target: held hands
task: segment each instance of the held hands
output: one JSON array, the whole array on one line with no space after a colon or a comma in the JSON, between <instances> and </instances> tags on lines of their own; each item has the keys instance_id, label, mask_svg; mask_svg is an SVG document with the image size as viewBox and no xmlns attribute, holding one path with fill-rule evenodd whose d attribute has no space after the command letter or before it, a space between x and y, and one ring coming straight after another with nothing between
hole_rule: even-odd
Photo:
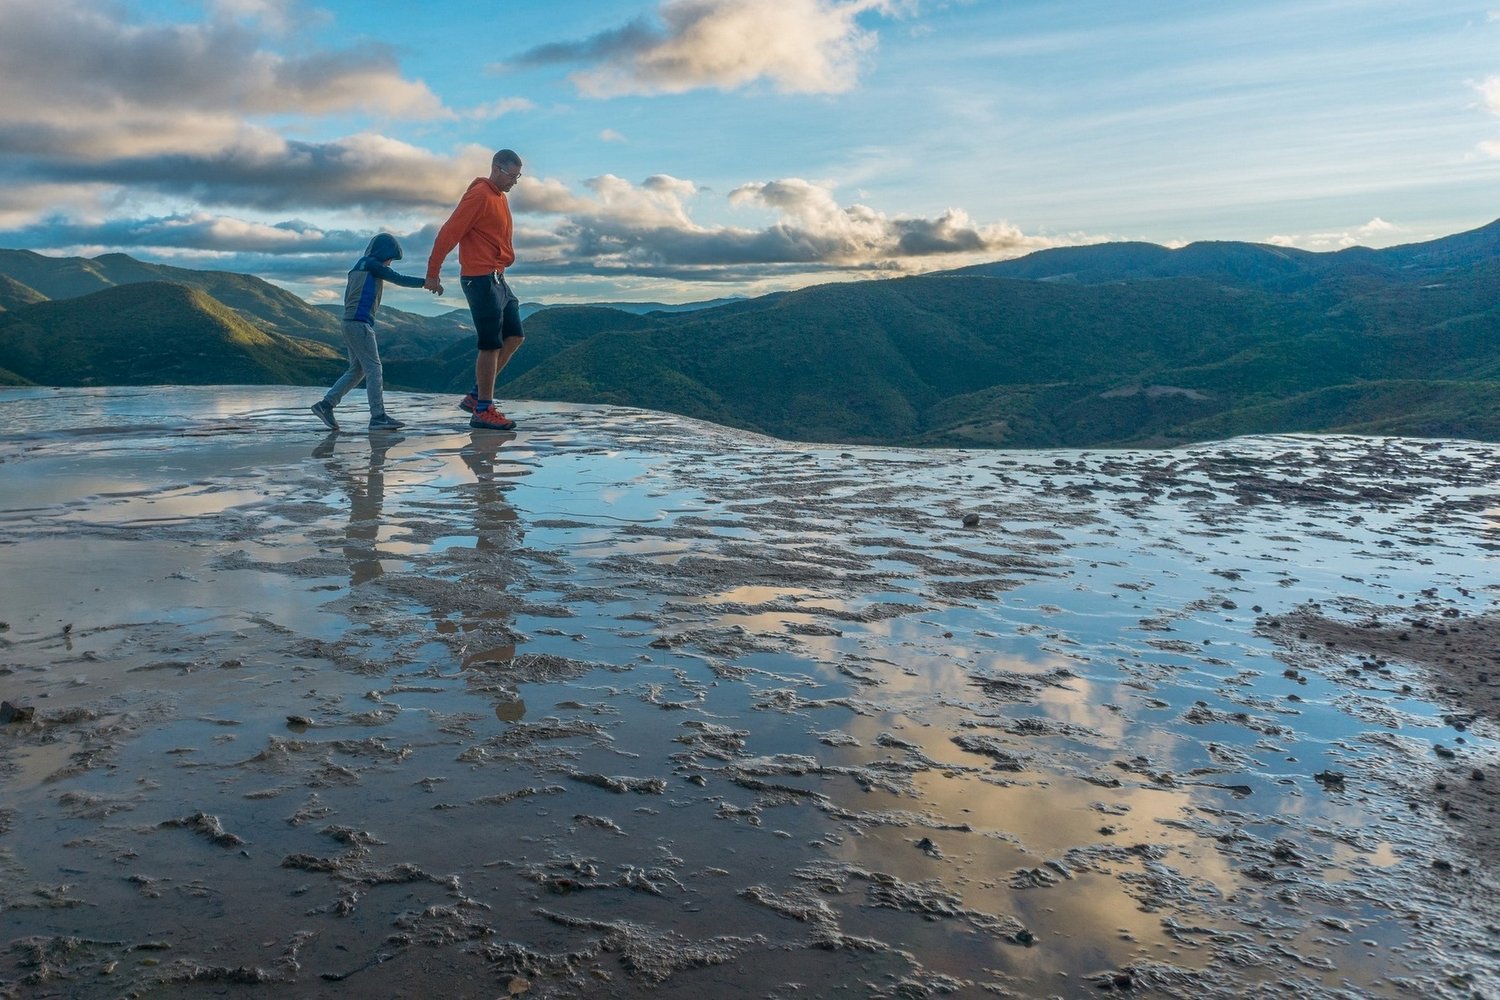
<instances>
[{"instance_id":1,"label":"held hands","mask_svg":"<svg viewBox=\"0 0 1500 1000\"><path fill-rule=\"evenodd\" d=\"M443 286L438 280L429 278L425 280L422 287L426 290L430 291L437 295L441 296L444 290Z\"/></svg>"}]
</instances>

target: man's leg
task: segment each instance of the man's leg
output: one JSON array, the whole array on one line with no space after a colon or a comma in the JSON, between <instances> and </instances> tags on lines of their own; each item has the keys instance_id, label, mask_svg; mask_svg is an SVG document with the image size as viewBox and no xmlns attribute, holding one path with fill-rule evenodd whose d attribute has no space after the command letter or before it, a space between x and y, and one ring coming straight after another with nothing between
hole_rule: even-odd
<instances>
[{"instance_id":1,"label":"man's leg","mask_svg":"<svg viewBox=\"0 0 1500 1000\"><path fill-rule=\"evenodd\" d=\"M511 358L525 341L519 311L519 301L510 291L508 286L502 280L500 287L505 301L502 309L500 328L502 339L495 363L495 369L489 385L488 395L481 395L481 398L493 399L494 378L502 372ZM485 388L486 383L480 382L480 389Z\"/></svg>"},{"instance_id":2,"label":"man's leg","mask_svg":"<svg viewBox=\"0 0 1500 1000\"><path fill-rule=\"evenodd\" d=\"M501 349L497 352L496 365L494 374L496 378L502 373L509 361L525 341L523 337L508 337L503 341Z\"/></svg>"},{"instance_id":3,"label":"man's leg","mask_svg":"<svg viewBox=\"0 0 1500 1000\"><path fill-rule=\"evenodd\" d=\"M480 400L492 400L495 382L502 365L500 359L504 348L480 350L476 354L475 375L475 382L478 390L476 394Z\"/></svg>"}]
</instances>

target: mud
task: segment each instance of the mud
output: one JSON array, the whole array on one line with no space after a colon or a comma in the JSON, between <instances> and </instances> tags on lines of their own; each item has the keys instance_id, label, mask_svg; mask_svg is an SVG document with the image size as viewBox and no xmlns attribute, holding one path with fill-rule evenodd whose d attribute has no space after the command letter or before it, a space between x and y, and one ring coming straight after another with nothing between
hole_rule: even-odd
<instances>
[{"instance_id":1,"label":"mud","mask_svg":"<svg viewBox=\"0 0 1500 1000\"><path fill-rule=\"evenodd\" d=\"M54 392L0 389L0 719L0 997L395 996L532 997L869 996L1483 997L1500 995L1500 847L1496 840L1500 609L1492 562L1500 548L1500 448L1475 442L1293 437L1245 439L1167 451L1009 453L826 448L790 444L645 411L521 403L516 434L467 431L448 398L392 395L408 427L397 435L325 434L286 389L88 391L87 426L57 427Z\"/></svg>"}]
</instances>

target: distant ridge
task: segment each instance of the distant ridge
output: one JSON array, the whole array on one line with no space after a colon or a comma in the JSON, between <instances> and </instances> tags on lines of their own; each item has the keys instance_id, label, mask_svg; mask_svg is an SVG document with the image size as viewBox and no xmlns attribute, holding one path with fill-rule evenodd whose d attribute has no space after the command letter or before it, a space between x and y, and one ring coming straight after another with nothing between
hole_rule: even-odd
<instances>
[{"instance_id":1,"label":"distant ridge","mask_svg":"<svg viewBox=\"0 0 1500 1000\"><path fill-rule=\"evenodd\" d=\"M551 304L531 302L522 303L520 308L523 319L543 310L555 308L576 308L580 306L613 309L639 315L645 315L656 312L665 313L676 313L698 311L746 301L748 297L740 296L731 296L706 300L675 304L655 302L607 301L578 304Z\"/></svg>"},{"instance_id":2,"label":"distant ridge","mask_svg":"<svg viewBox=\"0 0 1500 1000\"><path fill-rule=\"evenodd\" d=\"M1176 250L1149 243L1124 242L1044 249L1018 258L938 272L942 275L984 276L1036 280L1098 283L1174 277L1198 277L1242 286L1287 290L1330 278L1381 274L1391 277L1463 267L1500 254L1500 224L1498 220L1477 229L1436 240L1378 249L1356 247L1328 252L1315 252L1267 244L1224 241L1193 242Z\"/></svg>"}]
</instances>

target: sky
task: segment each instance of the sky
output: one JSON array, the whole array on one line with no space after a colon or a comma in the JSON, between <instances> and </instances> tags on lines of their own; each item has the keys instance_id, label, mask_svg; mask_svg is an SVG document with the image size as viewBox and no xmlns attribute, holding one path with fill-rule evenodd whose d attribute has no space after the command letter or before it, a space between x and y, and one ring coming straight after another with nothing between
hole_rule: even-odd
<instances>
[{"instance_id":1,"label":"sky","mask_svg":"<svg viewBox=\"0 0 1500 1000\"><path fill-rule=\"evenodd\" d=\"M1137 239L1175 247L1198 240L1246 240L1321 250L1415 242L1478 227L1500 217L1500 4L1414 0L694 0L434 0L388 4L289 0L0 0L0 246L68 257L123 252L149 262L252 273L320 303L337 299L346 272L375 231L396 233L407 253L397 270L421 274L436 230L497 148L515 149L525 166L511 197L518 259L507 276L524 302L694 301L951 268L1066 245ZM429 314L462 305L463 297L389 288L389 304ZM456 252L442 274L456 286Z\"/></svg>"}]
</instances>

